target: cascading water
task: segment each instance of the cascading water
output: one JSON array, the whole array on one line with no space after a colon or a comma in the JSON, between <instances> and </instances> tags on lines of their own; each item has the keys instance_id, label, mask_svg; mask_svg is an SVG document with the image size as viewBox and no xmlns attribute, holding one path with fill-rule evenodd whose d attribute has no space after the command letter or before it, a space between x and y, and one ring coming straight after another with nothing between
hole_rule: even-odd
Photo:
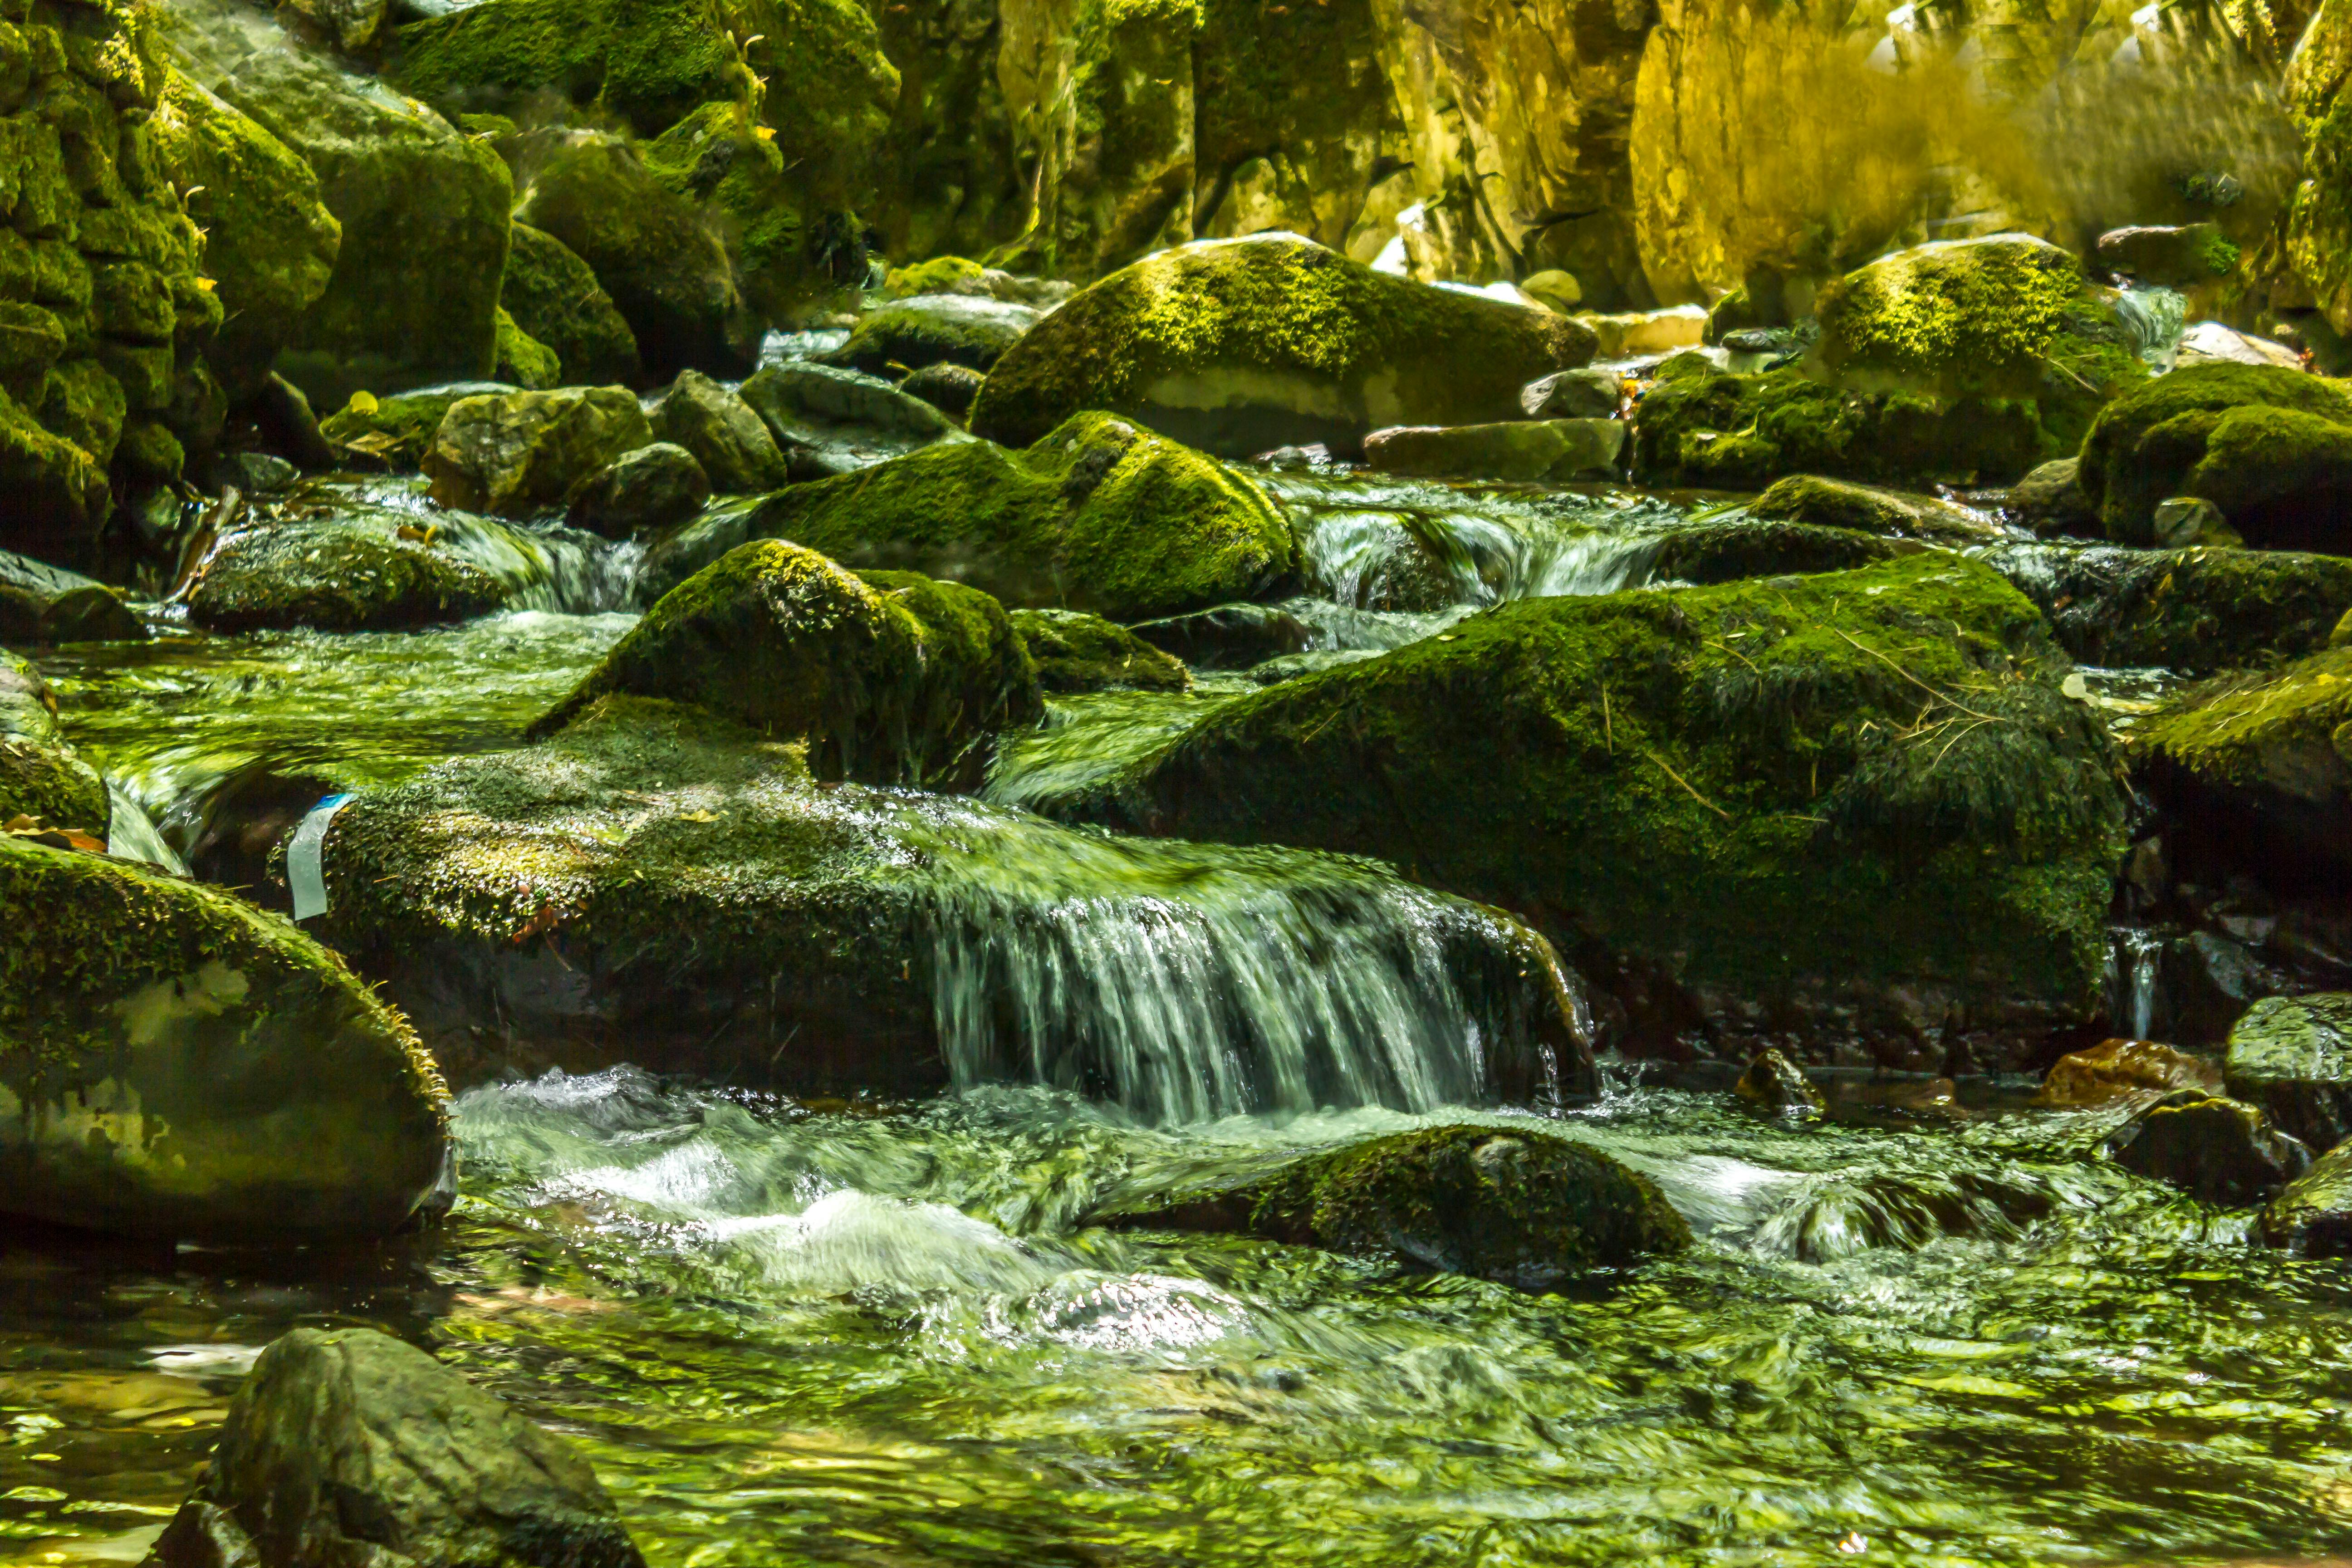
<instances>
[{"instance_id":1,"label":"cascading water","mask_svg":"<svg viewBox=\"0 0 2352 1568\"><path fill-rule=\"evenodd\" d=\"M2156 1038L2162 964L2168 941L2161 932L2143 928L2120 926L2111 929L2105 972L2109 1027L2131 1039Z\"/></svg>"}]
</instances>

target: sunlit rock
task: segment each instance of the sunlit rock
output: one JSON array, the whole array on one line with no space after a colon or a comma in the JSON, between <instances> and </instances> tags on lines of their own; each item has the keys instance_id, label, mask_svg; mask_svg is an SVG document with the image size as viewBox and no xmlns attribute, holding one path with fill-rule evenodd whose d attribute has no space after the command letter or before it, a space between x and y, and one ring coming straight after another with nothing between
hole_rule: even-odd
<instances>
[{"instance_id":1,"label":"sunlit rock","mask_svg":"<svg viewBox=\"0 0 2352 1568\"><path fill-rule=\"evenodd\" d=\"M2231 1030L2226 1065L2228 1089L2232 1096L2263 1108L2274 1124L2315 1149L2330 1149L2352 1135L2352 994L2325 994L2294 997L2271 997L2256 1002Z\"/></svg>"},{"instance_id":2,"label":"sunlit rock","mask_svg":"<svg viewBox=\"0 0 2352 1568\"><path fill-rule=\"evenodd\" d=\"M626 452L651 444L656 437L635 395L621 387L572 388L463 398L449 405L423 459L423 468L433 482L433 497L443 507L522 518L560 506L572 487Z\"/></svg>"},{"instance_id":3,"label":"sunlit rock","mask_svg":"<svg viewBox=\"0 0 2352 1568\"><path fill-rule=\"evenodd\" d=\"M1622 449L1627 426L1612 418L1540 418L1455 426L1398 426L1374 432L1364 440L1365 462L1375 471L1400 475L1530 482L1554 481L1610 476Z\"/></svg>"}]
</instances>

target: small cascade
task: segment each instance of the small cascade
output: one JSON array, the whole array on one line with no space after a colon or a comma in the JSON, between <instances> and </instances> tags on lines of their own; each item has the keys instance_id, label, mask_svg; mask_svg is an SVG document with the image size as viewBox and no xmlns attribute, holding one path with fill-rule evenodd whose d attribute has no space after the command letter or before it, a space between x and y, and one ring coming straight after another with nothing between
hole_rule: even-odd
<instances>
[{"instance_id":1,"label":"small cascade","mask_svg":"<svg viewBox=\"0 0 2352 1568\"><path fill-rule=\"evenodd\" d=\"M2162 963L2167 940L2161 932L2143 928L2118 926L2111 929L2105 979L2109 1027L2117 1034L2135 1039L2155 1038Z\"/></svg>"},{"instance_id":2,"label":"small cascade","mask_svg":"<svg viewBox=\"0 0 2352 1568\"><path fill-rule=\"evenodd\" d=\"M1034 819L969 809L940 824L928 902L934 1004L941 1044L960 1089L1008 1079L1076 1090L1154 1122L1193 1122L1240 1114L1377 1106L1413 1111L1507 1096L1553 1102L1580 1085L1590 1014L1548 946L1507 919L1340 858L1286 850L1116 839L1052 827Z\"/></svg>"}]
</instances>

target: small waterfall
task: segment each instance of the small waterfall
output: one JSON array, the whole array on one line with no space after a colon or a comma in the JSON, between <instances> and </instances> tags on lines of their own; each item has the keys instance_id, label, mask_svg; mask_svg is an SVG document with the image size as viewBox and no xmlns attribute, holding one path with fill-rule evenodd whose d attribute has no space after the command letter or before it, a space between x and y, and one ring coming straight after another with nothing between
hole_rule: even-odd
<instances>
[{"instance_id":1,"label":"small waterfall","mask_svg":"<svg viewBox=\"0 0 2352 1568\"><path fill-rule=\"evenodd\" d=\"M2105 967L2105 982L2110 1030L2134 1039L2152 1039L2157 1026L2157 1008L2166 939L2162 932L2137 927L2115 927L2110 930L2110 947Z\"/></svg>"},{"instance_id":2,"label":"small waterfall","mask_svg":"<svg viewBox=\"0 0 2352 1568\"><path fill-rule=\"evenodd\" d=\"M966 809L943 824L927 905L938 1033L959 1088L1013 1079L1077 1090L1157 1122L1192 1122L1237 1114L1377 1106L1416 1111L1506 1095L1555 1101L1581 1076L1590 1017L1555 957L1532 934L1482 908L1418 889L1359 861L1290 850L1112 839L1006 815Z\"/></svg>"}]
</instances>

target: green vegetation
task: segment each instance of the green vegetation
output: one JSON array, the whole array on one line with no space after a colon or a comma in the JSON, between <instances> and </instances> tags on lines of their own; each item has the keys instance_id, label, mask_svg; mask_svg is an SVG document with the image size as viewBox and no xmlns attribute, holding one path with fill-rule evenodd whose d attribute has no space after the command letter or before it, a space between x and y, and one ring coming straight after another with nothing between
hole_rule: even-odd
<instances>
[{"instance_id":1,"label":"green vegetation","mask_svg":"<svg viewBox=\"0 0 2352 1568\"><path fill-rule=\"evenodd\" d=\"M520 222L514 226L499 301L518 328L552 352L575 384L634 384L639 373L637 348L628 325L588 265L554 237Z\"/></svg>"},{"instance_id":2,"label":"green vegetation","mask_svg":"<svg viewBox=\"0 0 2352 1568\"><path fill-rule=\"evenodd\" d=\"M189 597L189 616L197 625L224 632L296 626L341 631L389 628L466 618L499 608L508 597L509 587L488 571L419 537L405 537L394 514L364 514L283 521L238 531L220 543Z\"/></svg>"},{"instance_id":3,"label":"green vegetation","mask_svg":"<svg viewBox=\"0 0 2352 1568\"><path fill-rule=\"evenodd\" d=\"M1011 624L1024 643L1036 668L1040 687L1046 692L1064 696L1118 688L1147 691L1184 691L1191 684L1184 664L1108 620L1081 612L1052 609L1023 609L1011 612Z\"/></svg>"},{"instance_id":4,"label":"green vegetation","mask_svg":"<svg viewBox=\"0 0 2352 1568\"><path fill-rule=\"evenodd\" d=\"M2352 471L2341 428L2352 428L2352 402L2339 384L2278 367L2213 363L2183 367L2114 402L2097 416L2082 446L2079 482L2113 539L2129 542L2152 542L2156 503L2177 494L2204 495L2217 501L2240 529L2244 500L2339 479ZM2217 449L2213 444L2226 420L2231 427Z\"/></svg>"},{"instance_id":5,"label":"green vegetation","mask_svg":"<svg viewBox=\"0 0 2352 1568\"><path fill-rule=\"evenodd\" d=\"M2042 383L2044 356L2060 335L2084 284L2081 266L2073 255L2036 237L2013 235L1929 244L1896 252L1830 282L1816 301L1822 334L1816 352L1822 368L1842 384L1861 391L1894 388L1948 396L2033 396Z\"/></svg>"}]
</instances>

